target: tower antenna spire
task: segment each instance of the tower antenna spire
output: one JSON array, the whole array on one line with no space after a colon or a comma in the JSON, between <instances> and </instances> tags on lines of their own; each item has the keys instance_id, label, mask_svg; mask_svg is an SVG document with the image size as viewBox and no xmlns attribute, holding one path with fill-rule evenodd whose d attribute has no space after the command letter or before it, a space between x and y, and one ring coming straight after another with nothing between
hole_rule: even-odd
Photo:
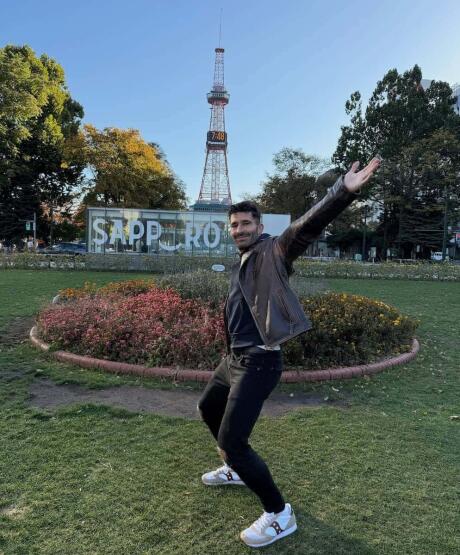
<instances>
[{"instance_id":1,"label":"tower antenna spire","mask_svg":"<svg viewBox=\"0 0 460 555\"><path fill-rule=\"evenodd\" d=\"M221 44L222 30L222 22L223 8L221 8L220 13L219 30L219 40L218 44L219 48L221 48Z\"/></svg>"}]
</instances>

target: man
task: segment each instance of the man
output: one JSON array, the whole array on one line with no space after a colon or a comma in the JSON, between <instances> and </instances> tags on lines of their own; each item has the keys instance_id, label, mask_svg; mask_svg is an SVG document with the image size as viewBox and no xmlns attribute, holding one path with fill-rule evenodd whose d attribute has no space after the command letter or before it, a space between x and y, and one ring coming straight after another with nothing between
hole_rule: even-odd
<instances>
[{"instance_id":1,"label":"man","mask_svg":"<svg viewBox=\"0 0 460 555\"><path fill-rule=\"evenodd\" d=\"M233 268L229 292L224 312L228 354L219 364L205 390L198 405L202 417L216 440L224 465L202 476L203 483L208 486L227 485L246 485L259 497L264 509L262 516L240 534L242 541L252 547L263 547L292 533L298 528L292 506L286 502L276 485L266 464L250 446L248 440L266 399L278 383L282 372L281 344L310 329L311 325L288 281L294 260L304 252L308 244L345 208L356 198L356 194L378 168L381 160L374 158L363 170L358 171L359 163L355 162L349 172L332 186L326 196L303 216L294 222L277 238L263 233L263 226L260 222L260 213L254 202L244 202L231 206L229 213L231 235L239 250L240 260Z\"/></svg>"}]
</instances>

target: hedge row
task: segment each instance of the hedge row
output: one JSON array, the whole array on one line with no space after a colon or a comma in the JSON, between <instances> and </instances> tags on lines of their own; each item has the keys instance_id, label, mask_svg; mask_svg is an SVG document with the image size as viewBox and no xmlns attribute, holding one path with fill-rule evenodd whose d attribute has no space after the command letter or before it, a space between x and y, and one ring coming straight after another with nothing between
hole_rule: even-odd
<instances>
[{"instance_id":1,"label":"hedge row","mask_svg":"<svg viewBox=\"0 0 460 555\"><path fill-rule=\"evenodd\" d=\"M145 272L157 274L180 273L201 269L210 269L213 264L223 264L229 268L235 259L220 257L188 256L183 255L157 256L122 254L89 254L76 256L72 255L52 255L29 253L6 254L0 253L0 268L7 269L11 268L24 269L58 269L114 271L126 271Z\"/></svg>"},{"instance_id":2,"label":"hedge row","mask_svg":"<svg viewBox=\"0 0 460 555\"><path fill-rule=\"evenodd\" d=\"M445 262L441 263L421 262L406 263L386 262L374 264L342 260L323 262L301 259L295 263L296 276L307 278L333 278L406 280L429 281L460 281L460 264Z\"/></svg>"},{"instance_id":3,"label":"hedge row","mask_svg":"<svg viewBox=\"0 0 460 555\"><path fill-rule=\"evenodd\" d=\"M200 269L205 270L210 269L213 264L222 264L228 269L235 262L236 258L211 257L195 257L183 255L167 256L155 256L120 254L112 254L108 255L92 254L78 256L33 254L29 253L20 253L16 254L0 254L0 268L41 269L65 269L115 271L143 271L155 274L172 274L189 272ZM460 264L446 263L415 262L410 264L401 264L393 262L387 262L375 264L341 260L322 262L303 259L299 259L295 264L295 275L302 278L394 279L429 281L460 281Z\"/></svg>"}]
</instances>

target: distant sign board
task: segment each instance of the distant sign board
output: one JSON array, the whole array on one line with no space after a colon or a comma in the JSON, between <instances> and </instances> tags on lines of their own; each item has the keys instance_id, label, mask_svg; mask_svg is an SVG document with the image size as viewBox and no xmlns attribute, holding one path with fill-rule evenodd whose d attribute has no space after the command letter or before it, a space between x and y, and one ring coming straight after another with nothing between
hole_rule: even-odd
<instances>
[{"instance_id":1,"label":"distant sign board","mask_svg":"<svg viewBox=\"0 0 460 555\"><path fill-rule=\"evenodd\" d=\"M227 213L219 213L199 211L166 211L154 210L102 208L88 208L87 215L87 242L88 252L107 253L119 252L146 254L166 254L181 253L195 255L206 255L225 256L235 254L236 248L229 232ZM290 223L290 215L283 215L268 214L261 217L265 227L264 231L272 235L279 235Z\"/></svg>"}]
</instances>

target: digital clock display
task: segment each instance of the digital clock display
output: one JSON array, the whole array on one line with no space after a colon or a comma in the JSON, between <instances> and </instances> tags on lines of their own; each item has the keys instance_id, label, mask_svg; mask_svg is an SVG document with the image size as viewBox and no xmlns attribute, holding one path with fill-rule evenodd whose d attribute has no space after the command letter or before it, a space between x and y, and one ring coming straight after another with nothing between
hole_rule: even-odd
<instances>
[{"instance_id":1,"label":"digital clock display","mask_svg":"<svg viewBox=\"0 0 460 555\"><path fill-rule=\"evenodd\" d=\"M227 141L227 135L225 131L208 131L207 136L207 140L208 142L217 143L226 143Z\"/></svg>"}]
</instances>

